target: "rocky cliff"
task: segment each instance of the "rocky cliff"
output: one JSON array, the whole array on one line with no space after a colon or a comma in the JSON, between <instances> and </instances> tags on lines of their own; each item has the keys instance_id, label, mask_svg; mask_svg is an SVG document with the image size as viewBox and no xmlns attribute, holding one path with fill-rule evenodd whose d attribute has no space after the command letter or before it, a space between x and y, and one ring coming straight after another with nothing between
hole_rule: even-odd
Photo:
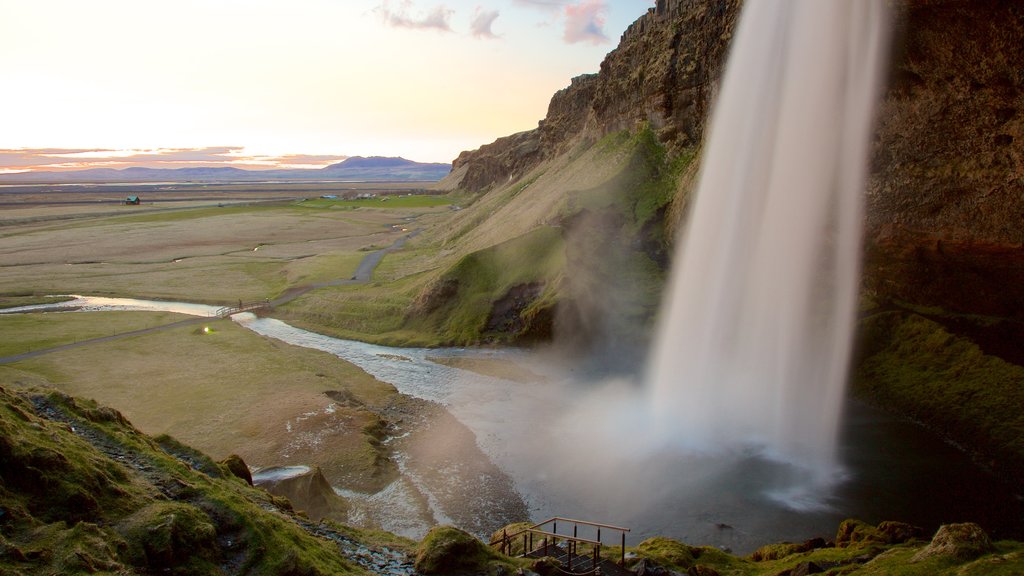
<instances>
[{"instance_id":1,"label":"rocky cliff","mask_svg":"<svg viewBox=\"0 0 1024 576\"><path fill-rule=\"evenodd\" d=\"M1020 147L1024 120L1024 6L1006 0L904 0L893 4L895 33L890 82L879 109L867 198L865 288L880 298L938 307L950 311L1024 319L1024 148ZM607 55L598 74L578 77L552 98L548 113L535 130L513 135L459 156L445 185L477 192L518 179L544 160L587 144L611 132L649 125L670 154L699 144L740 8L740 0L661 0L624 33L617 48Z\"/></svg>"},{"instance_id":2,"label":"rocky cliff","mask_svg":"<svg viewBox=\"0 0 1024 576\"><path fill-rule=\"evenodd\" d=\"M553 95L546 116L536 129L499 139L474 151L463 152L453 163L452 173L442 186L478 192L522 176L542 161L569 151L576 145L591 143L611 132L636 129L645 123L655 130L659 141L673 151L699 144L703 136L704 123L717 85L739 11L740 0L660 0L624 32L617 47L602 62L599 73L575 77L569 86Z\"/></svg>"},{"instance_id":3,"label":"rocky cliff","mask_svg":"<svg viewBox=\"0 0 1024 576\"><path fill-rule=\"evenodd\" d=\"M1022 389L992 357L1016 366L1024 365L1024 354L1017 343L1024 334L1024 96L1024 4L1010 0L899 0L892 2L894 34L888 82L879 104L866 199L863 290L877 315L899 310L900 319L874 323L863 332L876 342L863 342L858 380L872 385L856 387L887 407L911 415L952 440L975 450L992 467L1024 479L1024 451L1016 418L978 427L971 414L993 414L981 401L996 382L1009 387L997 395L1013 406ZM615 131L647 132L669 160L697 153L740 7L739 0L661 0L623 34L620 45L606 57L598 74L578 78L553 98L547 116L537 128L460 155L448 186L521 200L540 171L547 196L561 194L572 199L582 184L564 168ZM574 222L600 221L577 245L591 248L582 256L566 247L567 269L558 307L572 310L579 302L607 292L623 274L616 267L581 289L572 289L576 278L594 278L594 272L614 261L608 240L635 246L657 246L680 221L697 163L675 172L665 170L658 153L646 154L646 176L619 174L617 185L601 185L632 209L564 211L557 223L570 239ZM599 305L584 308L571 325L576 333L588 333L622 305L598 299ZM674 198L667 205L641 194L636 202L626 199L649 179L667 176L675 177ZM925 322L913 314L923 314L942 338L907 340L905 326ZM922 413L922 396L956 395ZM668 266L658 250L643 249L645 255L662 268ZM629 235L612 220L623 217L636 221ZM655 206L654 217L636 218L642 205ZM546 196L534 195L530 202L556 204ZM627 252L625 260L636 260L637 251ZM965 365L974 367L965 381ZM500 214L496 199L491 214Z\"/></svg>"},{"instance_id":4,"label":"rocky cliff","mask_svg":"<svg viewBox=\"0 0 1024 576\"><path fill-rule=\"evenodd\" d=\"M1022 141L1024 117L1024 9L1018 2L993 0L952 0L936 2L911 2L900 5L890 87L881 105L872 161L873 169L867 192L866 286L880 296L952 311L1024 319L1024 170Z\"/></svg>"}]
</instances>

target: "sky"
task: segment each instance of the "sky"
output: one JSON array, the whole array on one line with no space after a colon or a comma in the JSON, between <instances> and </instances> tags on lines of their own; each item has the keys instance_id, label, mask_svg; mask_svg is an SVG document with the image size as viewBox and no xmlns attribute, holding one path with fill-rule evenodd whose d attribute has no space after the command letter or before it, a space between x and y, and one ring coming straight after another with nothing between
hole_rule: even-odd
<instances>
[{"instance_id":1,"label":"sky","mask_svg":"<svg viewBox=\"0 0 1024 576\"><path fill-rule=\"evenodd\" d=\"M251 169L285 167L317 168L353 156L399 156L422 162L451 162L460 151L474 149L501 136L533 128L545 114L550 97L577 75L595 72L627 26L654 4L651 0L175 0L0 0L0 112L0 172L133 166L168 167L231 165Z\"/></svg>"}]
</instances>

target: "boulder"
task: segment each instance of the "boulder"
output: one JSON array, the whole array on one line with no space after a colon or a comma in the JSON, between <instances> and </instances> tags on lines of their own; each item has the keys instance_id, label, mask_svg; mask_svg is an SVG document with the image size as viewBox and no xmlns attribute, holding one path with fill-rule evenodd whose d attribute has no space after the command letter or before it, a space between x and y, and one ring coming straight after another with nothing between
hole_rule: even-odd
<instances>
[{"instance_id":1,"label":"boulder","mask_svg":"<svg viewBox=\"0 0 1024 576\"><path fill-rule=\"evenodd\" d=\"M900 544L915 539L920 539L923 535L923 528L902 522L894 521L883 521L878 525L877 529L880 535L884 538L886 543L891 544Z\"/></svg>"},{"instance_id":2,"label":"boulder","mask_svg":"<svg viewBox=\"0 0 1024 576\"><path fill-rule=\"evenodd\" d=\"M250 486L253 485L253 480L249 468L242 459L242 458L235 454L231 454L219 463L224 466L235 476L247 482Z\"/></svg>"},{"instance_id":3,"label":"boulder","mask_svg":"<svg viewBox=\"0 0 1024 576\"><path fill-rule=\"evenodd\" d=\"M485 544L470 534L452 526L438 526L431 529L417 548L414 566L420 574L482 573L490 572L491 562L499 559L498 555Z\"/></svg>"},{"instance_id":4,"label":"boulder","mask_svg":"<svg viewBox=\"0 0 1024 576\"><path fill-rule=\"evenodd\" d=\"M946 557L962 561L971 560L994 550L993 546L987 533L976 523L942 524L929 544L915 555L911 561L916 562L935 557Z\"/></svg>"},{"instance_id":5,"label":"boulder","mask_svg":"<svg viewBox=\"0 0 1024 576\"><path fill-rule=\"evenodd\" d=\"M295 510L304 512L312 520L317 521L325 518L341 522L346 522L348 517L348 501L336 494L319 467L315 467L307 472L293 476L261 482L259 485L275 496L287 498Z\"/></svg>"}]
</instances>

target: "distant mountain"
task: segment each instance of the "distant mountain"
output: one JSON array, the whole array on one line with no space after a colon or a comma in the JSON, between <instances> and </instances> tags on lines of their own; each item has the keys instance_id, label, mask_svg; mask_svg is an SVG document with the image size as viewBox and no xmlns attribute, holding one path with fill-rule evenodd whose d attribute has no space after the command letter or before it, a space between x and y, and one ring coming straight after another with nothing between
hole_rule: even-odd
<instances>
[{"instance_id":1,"label":"distant mountain","mask_svg":"<svg viewBox=\"0 0 1024 576\"><path fill-rule=\"evenodd\" d=\"M399 157L387 157L375 156L369 157L353 156L339 163L330 165L322 169L330 171L348 169L364 169L371 168L375 169L384 168L393 168L400 167L405 168L421 166L445 166L450 168L450 164L423 164L419 163Z\"/></svg>"},{"instance_id":2,"label":"distant mountain","mask_svg":"<svg viewBox=\"0 0 1024 576\"><path fill-rule=\"evenodd\" d=\"M161 169L138 167L119 169L102 168L76 171L42 171L0 175L0 183L41 183L164 182L196 181L207 182L251 182L300 180L305 181L341 180L362 181L437 181L447 176L452 165L443 163L421 163L398 157L356 157L319 169L247 170L231 167Z\"/></svg>"}]
</instances>

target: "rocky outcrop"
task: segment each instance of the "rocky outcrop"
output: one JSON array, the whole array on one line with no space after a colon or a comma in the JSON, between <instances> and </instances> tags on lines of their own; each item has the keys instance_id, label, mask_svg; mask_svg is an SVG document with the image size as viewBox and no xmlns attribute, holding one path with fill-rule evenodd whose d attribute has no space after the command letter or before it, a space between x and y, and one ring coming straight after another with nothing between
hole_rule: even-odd
<instances>
[{"instance_id":1,"label":"rocky outcrop","mask_svg":"<svg viewBox=\"0 0 1024 576\"><path fill-rule=\"evenodd\" d=\"M470 191L482 191L498 183L503 183L522 175L543 160L540 143L540 134L536 129L503 137L474 151L463 152L453 162L451 175L441 182L440 186L454 185Z\"/></svg>"},{"instance_id":2,"label":"rocky outcrop","mask_svg":"<svg viewBox=\"0 0 1024 576\"><path fill-rule=\"evenodd\" d=\"M318 521L325 518L341 522L347 521L348 513L348 504L345 499L336 494L318 466L302 474L279 477L274 477L256 484L276 496L284 497L289 500L294 509L305 513L311 520Z\"/></svg>"},{"instance_id":3,"label":"rocky outcrop","mask_svg":"<svg viewBox=\"0 0 1024 576\"><path fill-rule=\"evenodd\" d=\"M536 129L501 138L476 150L464 152L453 162L452 173L440 187L479 191L521 177L546 159L568 152L579 143L595 140L611 132L635 129L646 122L657 132L659 140L671 150L698 144L702 139L705 120L722 68L739 11L740 0L659 0L656 5L626 30L618 47L608 54L600 66L600 73L575 77L569 86L553 95L546 116Z\"/></svg>"},{"instance_id":4,"label":"rocky outcrop","mask_svg":"<svg viewBox=\"0 0 1024 576\"><path fill-rule=\"evenodd\" d=\"M741 4L739 0L659 0L656 5L626 30L618 46L601 64L600 78L586 124L586 132L598 136L617 130L632 129L646 121L657 131L659 140L671 149L699 144L703 137L704 126L725 60Z\"/></svg>"},{"instance_id":5,"label":"rocky outcrop","mask_svg":"<svg viewBox=\"0 0 1024 576\"><path fill-rule=\"evenodd\" d=\"M995 549L988 535L979 525L971 523L941 525L928 546L922 549L912 558L911 562L917 562L936 557L943 557L961 561L971 560Z\"/></svg>"}]
</instances>

